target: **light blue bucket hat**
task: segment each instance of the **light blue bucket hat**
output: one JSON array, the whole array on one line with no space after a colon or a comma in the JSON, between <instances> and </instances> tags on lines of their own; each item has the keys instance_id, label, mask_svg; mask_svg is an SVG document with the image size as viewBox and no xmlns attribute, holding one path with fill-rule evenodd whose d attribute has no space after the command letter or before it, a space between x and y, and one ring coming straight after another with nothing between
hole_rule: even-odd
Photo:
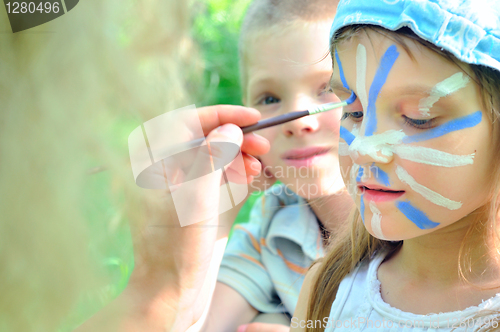
<instances>
[{"instance_id":1,"label":"light blue bucket hat","mask_svg":"<svg viewBox=\"0 0 500 332\"><path fill-rule=\"evenodd\" d=\"M420 37L448 51L460 60L467 63L484 65L500 70L500 0L341 0L331 30L330 38L343 27L356 24L367 24L379 26L393 31L403 27L408 27Z\"/></svg>"}]
</instances>

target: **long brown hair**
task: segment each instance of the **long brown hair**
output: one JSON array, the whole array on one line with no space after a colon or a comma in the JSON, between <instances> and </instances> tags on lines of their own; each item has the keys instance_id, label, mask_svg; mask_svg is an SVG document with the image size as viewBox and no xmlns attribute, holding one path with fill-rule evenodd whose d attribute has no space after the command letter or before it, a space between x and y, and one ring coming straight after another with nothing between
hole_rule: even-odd
<instances>
[{"instance_id":1,"label":"long brown hair","mask_svg":"<svg viewBox=\"0 0 500 332\"><path fill-rule=\"evenodd\" d=\"M331 55L339 43L354 36L362 31L369 30L382 34L398 43L413 58L406 42L412 40L436 52L442 56L458 65L461 69L469 73L472 79L479 85L484 105L493 128L494 144L494 153L490 167L493 181L490 190L490 203L476 211L477 218L470 227L461 245L458 259L460 276L466 280L465 272L470 265L467 257L473 245L470 240L471 233L482 234L484 238L492 238L495 247L500 249L500 241L496 226L497 216L499 212L500 174L500 168L494 162L500 159L500 127L499 123L500 115L500 72L485 66L463 64L450 54L430 43L419 38L407 27L394 32L378 27L367 25L354 25L345 28L331 38ZM402 241L391 242L380 240L371 236L363 225L359 211L357 209L350 214L347 227L333 242L326 256L320 260L321 264L311 290L307 312L307 320L315 322L319 320L323 322L324 318L328 317L340 283L362 260L370 258L374 253L380 250L387 250L389 255L397 250L402 245ZM325 327L314 324L313 328L306 328L307 332L323 332Z\"/></svg>"}]
</instances>

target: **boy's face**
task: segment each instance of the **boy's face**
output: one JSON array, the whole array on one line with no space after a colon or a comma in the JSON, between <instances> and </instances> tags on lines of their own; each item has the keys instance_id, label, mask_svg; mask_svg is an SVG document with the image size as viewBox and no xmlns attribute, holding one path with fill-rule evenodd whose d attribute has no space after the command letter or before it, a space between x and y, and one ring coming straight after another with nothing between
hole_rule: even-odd
<instances>
[{"instance_id":1,"label":"boy's face","mask_svg":"<svg viewBox=\"0 0 500 332\"><path fill-rule=\"evenodd\" d=\"M471 213L487 202L493 149L491 124L483 109L478 86L456 65L430 50L407 39L407 44L414 59L398 44L376 32L368 31L341 43L337 51L332 86L335 92L342 98L349 96L349 88L358 96L356 102L344 108L340 131L341 143L340 161L347 186L357 205L368 231L376 237L391 240L404 240L433 232L444 233L467 227L472 219ZM347 87L342 83L342 73Z\"/></svg>"},{"instance_id":2,"label":"boy's face","mask_svg":"<svg viewBox=\"0 0 500 332\"><path fill-rule=\"evenodd\" d=\"M260 110L263 119L290 112L308 109L320 104L340 101L335 95L326 91L331 75L331 61L327 53L330 22L307 25L297 25L275 35L267 34L258 37L247 49L247 63L245 68L248 80L244 97L245 105ZM285 124L265 129L257 132L271 141L271 149L266 155L260 156L265 169L299 195L307 199L335 193L343 189L344 185L340 175L338 159L338 143L339 123L342 110L340 108L317 115L304 117Z\"/></svg>"}]
</instances>

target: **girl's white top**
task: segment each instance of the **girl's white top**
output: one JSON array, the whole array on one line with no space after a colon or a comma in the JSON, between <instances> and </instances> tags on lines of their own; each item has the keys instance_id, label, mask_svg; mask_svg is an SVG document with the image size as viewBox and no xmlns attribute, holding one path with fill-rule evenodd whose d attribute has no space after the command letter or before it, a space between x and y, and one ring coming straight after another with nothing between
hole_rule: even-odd
<instances>
[{"instance_id":1,"label":"girl's white top","mask_svg":"<svg viewBox=\"0 0 500 332\"><path fill-rule=\"evenodd\" d=\"M341 282L336 298L332 306L329 318L322 321L315 321L301 322L292 320L292 324L299 324L303 326L307 324L322 324L326 332L337 331L410 331L414 332L429 331L441 332L448 331L484 331L488 329L500 331L500 321L495 319L500 319L500 293L476 306L459 311L424 315L420 315L402 311L384 302L380 292L380 283L377 277L378 268L387 253L380 253L371 259L364 261ZM409 297L407 301L413 301ZM496 314L491 312L496 310Z\"/></svg>"}]
</instances>

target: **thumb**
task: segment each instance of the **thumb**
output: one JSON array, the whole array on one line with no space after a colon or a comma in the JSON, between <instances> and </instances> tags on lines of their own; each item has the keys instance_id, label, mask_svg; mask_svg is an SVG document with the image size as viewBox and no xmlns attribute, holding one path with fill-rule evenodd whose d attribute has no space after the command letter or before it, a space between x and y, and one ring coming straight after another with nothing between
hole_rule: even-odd
<instances>
[{"instance_id":1,"label":"thumb","mask_svg":"<svg viewBox=\"0 0 500 332\"><path fill-rule=\"evenodd\" d=\"M243 134L240 128L232 124L226 124L213 131L207 138L207 143L213 163L213 171L224 170L224 179L223 183L227 182L231 182L235 184L247 184L247 174L245 170L245 166L243 157L240 148L243 141ZM245 196L247 190L245 188Z\"/></svg>"},{"instance_id":2,"label":"thumb","mask_svg":"<svg viewBox=\"0 0 500 332\"><path fill-rule=\"evenodd\" d=\"M240 148L243 142L243 134L240 128L233 124L224 124L210 133L207 137L206 141L211 155L213 159L214 169L216 170L224 167L231 163L240 152Z\"/></svg>"}]
</instances>

